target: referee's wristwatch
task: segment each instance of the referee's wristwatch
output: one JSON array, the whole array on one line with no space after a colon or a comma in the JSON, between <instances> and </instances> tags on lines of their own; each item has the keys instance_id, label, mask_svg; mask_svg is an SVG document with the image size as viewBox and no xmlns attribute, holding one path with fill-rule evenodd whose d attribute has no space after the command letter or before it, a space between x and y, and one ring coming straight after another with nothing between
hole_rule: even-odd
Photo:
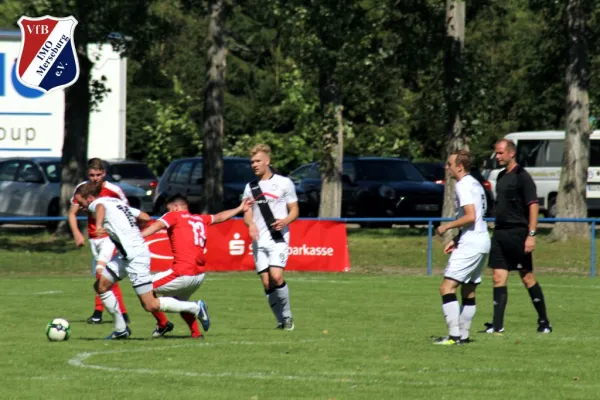
<instances>
[{"instance_id":1,"label":"referee's wristwatch","mask_svg":"<svg viewBox=\"0 0 600 400\"><path fill-rule=\"evenodd\" d=\"M531 230L528 232L528 236L533 237L537 236L536 235L536 231L535 230Z\"/></svg>"}]
</instances>

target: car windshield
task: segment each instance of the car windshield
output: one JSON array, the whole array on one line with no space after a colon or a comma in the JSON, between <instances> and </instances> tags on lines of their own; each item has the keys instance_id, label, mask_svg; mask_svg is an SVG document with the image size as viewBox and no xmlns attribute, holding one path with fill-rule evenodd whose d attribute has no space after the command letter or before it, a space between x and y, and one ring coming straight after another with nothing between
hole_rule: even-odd
<instances>
[{"instance_id":1,"label":"car windshield","mask_svg":"<svg viewBox=\"0 0 600 400\"><path fill-rule=\"evenodd\" d=\"M409 162L397 160L361 160L356 163L356 179L359 180L396 181L408 181L423 182L424 178L415 166Z\"/></svg>"},{"instance_id":2,"label":"car windshield","mask_svg":"<svg viewBox=\"0 0 600 400\"><path fill-rule=\"evenodd\" d=\"M433 181L437 180L441 180L445 179L445 169L443 163L418 163L414 164L425 178Z\"/></svg>"},{"instance_id":3,"label":"car windshield","mask_svg":"<svg viewBox=\"0 0 600 400\"><path fill-rule=\"evenodd\" d=\"M256 177L250 166L250 162L245 160L224 160L223 183L241 182L246 183L252 181L256 179Z\"/></svg>"},{"instance_id":4,"label":"car windshield","mask_svg":"<svg viewBox=\"0 0 600 400\"><path fill-rule=\"evenodd\" d=\"M49 182L58 183L61 181L61 167L59 162L41 162L40 164Z\"/></svg>"},{"instance_id":5,"label":"car windshield","mask_svg":"<svg viewBox=\"0 0 600 400\"><path fill-rule=\"evenodd\" d=\"M131 179L152 180L156 180L155 176L148 166L144 164L130 163L124 163L120 164L114 164L110 166L109 170L110 176L119 175L123 179Z\"/></svg>"}]
</instances>

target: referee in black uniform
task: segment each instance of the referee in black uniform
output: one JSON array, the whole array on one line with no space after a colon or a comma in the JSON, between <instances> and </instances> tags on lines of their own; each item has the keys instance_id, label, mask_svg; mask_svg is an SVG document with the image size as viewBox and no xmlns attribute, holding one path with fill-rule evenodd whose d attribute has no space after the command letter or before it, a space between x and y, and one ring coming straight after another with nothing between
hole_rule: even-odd
<instances>
[{"instance_id":1,"label":"referee in black uniform","mask_svg":"<svg viewBox=\"0 0 600 400\"><path fill-rule=\"evenodd\" d=\"M529 173L515 162L516 150L515 144L510 140L502 139L497 142L495 147L496 159L501 166L505 166L504 170L498 175L496 187L496 219L489 260L489 265L493 270L493 286L494 312L493 323L486 323L486 333L502 334L504 330L504 314L507 302L507 284L510 271L518 271L523 283L528 290L533 304L538 314L538 324L537 333L551 333L552 329L546 313L546 308L542 290L535 278L533 272L532 253L535 248L535 239L539 208L535 184Z\"/></svg>"}]
</instances>

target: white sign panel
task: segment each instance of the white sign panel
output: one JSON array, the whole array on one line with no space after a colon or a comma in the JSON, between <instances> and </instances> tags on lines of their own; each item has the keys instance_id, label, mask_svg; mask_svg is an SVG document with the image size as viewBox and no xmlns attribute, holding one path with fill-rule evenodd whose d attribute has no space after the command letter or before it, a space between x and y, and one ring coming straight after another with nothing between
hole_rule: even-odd
<instances>
[{"instance_id":1,"label":"white sign panel","mask_svg":"<svg viewBox=\"0 0 600 400\"><path fill-rule=\"evenodd\" d=\"M0 39L0 158L19 156L61 156L64 137L64 127L65 97L63 89L49 94L26 87L19 82L16 76L16 61L20 48L18 31L12 41L6 38ZM95 79L100 79L104 75L107 79L104 83L110 91L96 111L90 115L90 127L88 149L88 157L115 158L125 158L126 76L126 60L120 58L110 45L104 45L100 48L96 46L88 46L88 52L92 59L99 58L95 63L91 76Z\"/></svg>"}]
</instances>

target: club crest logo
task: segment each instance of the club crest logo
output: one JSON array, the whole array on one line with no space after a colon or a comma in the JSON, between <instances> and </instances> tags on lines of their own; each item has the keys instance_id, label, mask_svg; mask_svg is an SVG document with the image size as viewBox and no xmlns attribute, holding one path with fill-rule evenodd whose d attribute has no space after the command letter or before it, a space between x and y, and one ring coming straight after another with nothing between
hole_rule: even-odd
<instances>
[{"instance_id":1,"label":"club crest logo","mask_svg":"<svg viewBox=\"0 0 600 400\"><path fill-rule=\"evenodd\" d=\"M17 21L21 31L21 49L17 63L17 79L24 85L31 88L41 90L47 93L70 86L76 82L79 76L79 65L75 50L74 37L74 31L78 21L73 17L58 18L50 16L45 16L38 18L34 18L23 16Z\"/></svg>"}]
</instances>

